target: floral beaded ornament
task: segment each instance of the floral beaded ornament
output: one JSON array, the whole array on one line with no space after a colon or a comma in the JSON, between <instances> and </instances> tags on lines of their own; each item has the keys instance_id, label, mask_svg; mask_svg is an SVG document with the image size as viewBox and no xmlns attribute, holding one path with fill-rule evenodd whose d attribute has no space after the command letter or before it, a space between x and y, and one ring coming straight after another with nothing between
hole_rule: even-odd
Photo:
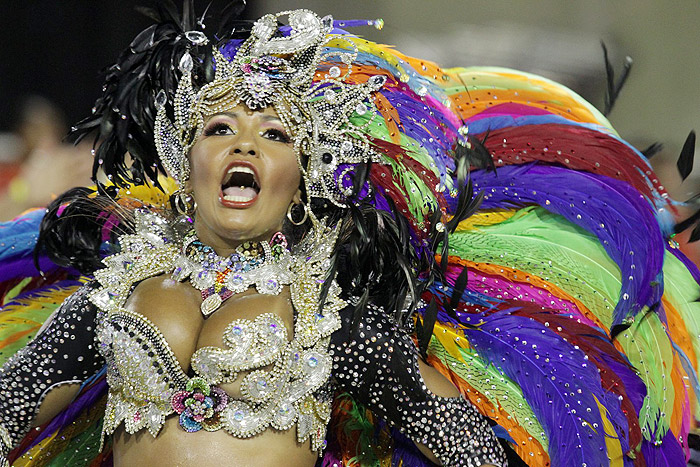
<instances>
[{"instance_id":1,"label":"floral beaded ornament","mask_svg":"<svg viewBox=\"0 0 700 467\"><path fill-rule=\"evenodd\" d=\"M351 50L323 49L327 44L340 36L330 35L334 24L330 16L320 18L310 10L295 10L264 16L254 24L250 36L238 49L232 58L226 56L227 48L213 50L215 73L214 79L197 90L193 81L193 58L187 50L178 63L182 74L173 103L174 121L169 120L166 110L167 98L165 91L160 91L156 99L158 110L155 126L156 146L161 163L182 188L189 176L189 165L186 155L201 133L207 117L242 104L253 110L272 106L292 137L307 196L327 199L340 208L347 205L346 197L353 193L353 175L355 164L381 161L380 156L371 147L363 130L369 126L377 112L371 95L384 85L386 78L382 75L376 75L361 83L346 83L358 50L351 42ZM202 32L191 31L184 34L194 47L204 45L209 42ZM283 34L278 38L277 19L288 15L289 26L278 30ZM332 58L343 66L334 65L323 71L318 70L319 64ZM360 120L362 124L354 125L352 116L369 114L373 118ZM316 73L323 73L323 78L314 80ZM380 26L382 22L368 22Z\"/></svg>"}]
</instances>

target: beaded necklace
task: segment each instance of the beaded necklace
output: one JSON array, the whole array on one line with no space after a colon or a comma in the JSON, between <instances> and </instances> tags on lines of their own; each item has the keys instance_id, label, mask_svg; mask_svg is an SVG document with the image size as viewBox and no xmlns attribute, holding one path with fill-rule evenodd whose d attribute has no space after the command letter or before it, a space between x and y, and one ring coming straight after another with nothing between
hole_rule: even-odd
<instances>
[{"instance_id":1,"label":"beaded necklace","mask_svg":"<svg viewBox=\"0 0 700 467\"><path fill-rule=\"evenodd\" d=\"M176 266L173 272L173 279L183 281L189 277L191 285L201 292L203 301L200 308L205 317L217 310L223 302L235 294L243 292L254 285L259 293L276 295L280 293L283 286L291 283L293 279L291 268L291 255L287 247L287 240L281 232L276 233L270 242L246 242L241 245L230 255L226 257L219 256L211 247L202 243L197 237L193 230L185 236L180 256L176 261Z\"/></svg>"}]
</instances>

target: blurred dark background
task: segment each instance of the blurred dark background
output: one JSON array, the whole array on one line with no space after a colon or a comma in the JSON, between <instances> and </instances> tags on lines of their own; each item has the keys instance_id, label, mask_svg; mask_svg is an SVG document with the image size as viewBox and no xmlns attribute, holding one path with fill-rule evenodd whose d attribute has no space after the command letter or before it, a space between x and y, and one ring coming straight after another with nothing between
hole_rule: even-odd
<instances>
[{"instance_id":1,"label":"blurred dark background","mask_svg":"<svg viewBox=\"0 0 700 467\"><path fill-rule=\"evenodd\" d=\"M24 101L29 95L39 95L54 103L64 114L67 122L75 122L88 114L99 93L102 83L100 71L111 64L137 33L152 24L149 19L136 11L137 6L149 5L149 1L139 0L100 1L92 0L32 0L25 2L2 0L0 4L0 30L2 34L0 41L0 131L12 130L19 119ZM229 3L225 1L214 1L212 9Z\"/></svg>"}]
</instances>

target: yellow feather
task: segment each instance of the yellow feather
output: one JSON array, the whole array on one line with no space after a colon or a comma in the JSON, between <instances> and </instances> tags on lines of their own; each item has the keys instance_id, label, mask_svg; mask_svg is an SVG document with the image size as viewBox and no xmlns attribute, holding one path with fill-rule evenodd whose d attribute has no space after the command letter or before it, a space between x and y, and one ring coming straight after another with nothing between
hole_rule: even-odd
<instances>
[{"instance_id":1,"label":"yellow feather","mask_svg":"<svg viewBox=\"0 0 700 467\"><path fill-rule=\"evenodd\" d=\"M610 462L610 467L622 467L624 463L622 448L618 438L618 436L614 427L607 415L608 411L599 401L594 395L595 399L599 409L604 431L608 458Z\"/></svg>"},{"instance_id":2,"label":"yellow feather","mask_svg":"<svg viewBox=\"0 0 700 467\"><path fill-rule=\"evenodd\" d=\"M483 210L473 215L459 223L456 230L461 231L469 230L473 229L477 226L486 226L500 223L509 219L515 215L518 211L512 210L493 209L495 210Z\"/></svg>"},{"instance_id":3,"label":"yellow feather","mask_svg":"<svg viewBox=\"0 0 700 467\"><path fill-rule=\"evenodd\" d=\"M23 455L15 460L12 465L14 467L31 467L45 465L46 457L56 448L51 443L57 437L57 432L55 432L43 440L33 447ZM46 449L47 451L47 455L43 454Z\"/></svg>"}]
</instances>

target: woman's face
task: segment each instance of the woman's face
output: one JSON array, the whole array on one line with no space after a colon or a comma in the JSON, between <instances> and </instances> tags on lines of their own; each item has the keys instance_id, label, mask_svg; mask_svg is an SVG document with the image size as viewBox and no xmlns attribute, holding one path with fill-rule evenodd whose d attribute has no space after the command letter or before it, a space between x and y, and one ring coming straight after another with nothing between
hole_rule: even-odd
<instances>
[{"instance_id":1,"label":"woman's face","mask_svg":"<svg viewBox=\"0 0 700 467\"><path fill-rule=\"evenodd\" d=\"M259 111L252 111L244 106L238 106L227 112L213 115L206 121L202 134L191 150L189 156L191 173L187 188L191 190L198 206L195 216L195 229L201 241L211 246L220 254L227 254L240 243L250 240L269 240L275 232L280 230L289 205L300 201L300 173L292 143L274 109L268 107Z\"/></svg>"}]
</instances>

